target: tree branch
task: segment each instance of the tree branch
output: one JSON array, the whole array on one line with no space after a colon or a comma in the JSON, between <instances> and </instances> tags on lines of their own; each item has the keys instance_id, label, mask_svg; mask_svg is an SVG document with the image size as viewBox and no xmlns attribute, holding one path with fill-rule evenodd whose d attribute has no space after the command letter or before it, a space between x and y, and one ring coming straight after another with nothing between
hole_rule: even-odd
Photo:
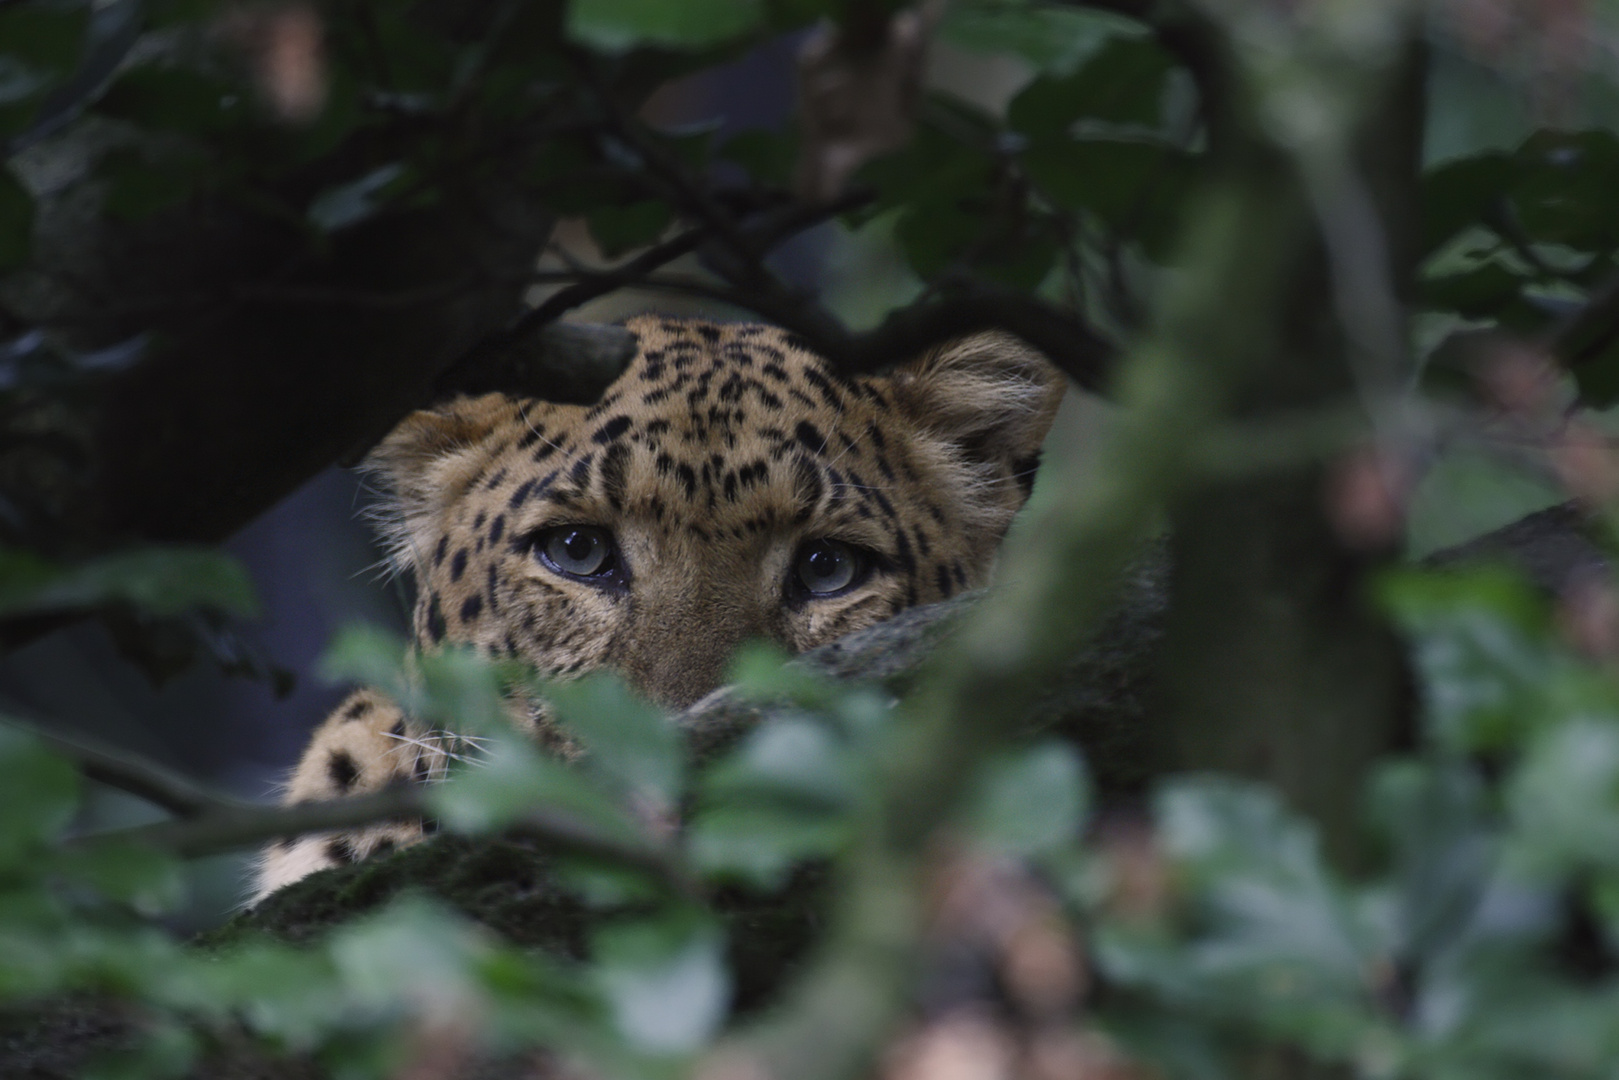
<instances>
[{"instance_id":1,"label":"tree branch","mask_svg":"<svg viewBox=\"0 0 1619 1080\"><path fill-rule=\"evenodd\" d=\"M183 819L195 819L208 814L245 808L251 805L217 793L173 770L88 737L64 737L8 717L0 722L25 731L55 753L67 759L88 779L141 798Z\"/></svg>"}]
</instances>

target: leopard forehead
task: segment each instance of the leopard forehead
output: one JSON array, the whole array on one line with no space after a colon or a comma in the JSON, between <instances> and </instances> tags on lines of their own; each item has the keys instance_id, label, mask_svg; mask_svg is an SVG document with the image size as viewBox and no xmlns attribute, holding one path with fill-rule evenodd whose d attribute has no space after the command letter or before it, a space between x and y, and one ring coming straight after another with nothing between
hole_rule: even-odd
<instances>
[{"instance_id":1,"label":"leopard forehead","mask_svg":"<svg viewBox=\"0 0 1619 1080\"><path fill-rule=\"evenodd\" d=\"M1033 459L994 454L941 434L907 397L908 375L843 378L791 333L771 326L643 317L628 321L639 352L598 403L587 408L498 395L461 400L437 416L433 452L422 462L396 447L393 487L402 505L394 542L417 580L417 639L428 648L448 639L522 657L554 673L617 666L655 696L681 701L712 683L727 651L749 637L763 637L798 652L907 608L983 584L1001 533L1026 495ZM613 533L630 572L619 595L545 572L534 555L537 537L561 525L597 525ZM837 540L867 552L880 572L850 594L794 607L786 594L795 548L813 537ZM1027 425L1043 431L1050 418L1031 407ZM1031 400L1050 388L1029 382Z\"/></svg>"}]
</instances>

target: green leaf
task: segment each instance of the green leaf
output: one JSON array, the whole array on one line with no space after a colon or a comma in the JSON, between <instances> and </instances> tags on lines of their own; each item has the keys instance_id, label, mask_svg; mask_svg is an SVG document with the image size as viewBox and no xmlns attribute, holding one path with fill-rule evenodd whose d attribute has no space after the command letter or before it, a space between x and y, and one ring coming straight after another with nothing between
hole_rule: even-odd
<instances>
[{"instance_id":1,"label":"green leaf","mask_svg":"<svg viewBox=\"0 0 1619 1080\"><path fill-rule=\"evenodd\" d=\"M0 786L0 870L27 870L32 868L18 863L20 859L29 861L43 842L56 836L68 825L78 806L79 792L78 775L68 763L47 751L33 738L19 729L0 722L0 775L6 779Z\"/></svg>"},{"instance_id":2,"label":"green leaf","mask_svg":"<svg viewBox=\"0 0 1619 1080\"><path fill-rule=\"evenodd\" d=\"M1509 156L1496 150L1472 157L1456 159L1441 164L1424 175L1421 185L1422 225L1423 230L1421 254L1424 259L1438 250L1468 227L1482 222L1491 203L1503 197L1517 171Z\"/></svg>"},{"instance_id":3,"label":"green leaf","mask_svg":"<svg viewBox=\"0 0 1619 1080\"><path fill-rule=\"evenodd\" d=\"M475 834L501 828L528 812L541 809L562 811L608 835L634 839L641 835L617 802L593 785L580 771L541 753L530 740L512 733L485 739L475 766L455 772L449 779L428 789L427 798L434 814L450 831Z\"/></svg>"},{"instance_id":4,"label":"green leaf","mask_svg":"<svg viewBox=\"0 0 1619 1080\"><path fill-rule=\"evenodd\" d=\"M1064 138L1077 122L1084 120L1157 128L1163 120L1163 95L1173 63L1163 49L1150 40L1113 38L1072 75L1037 77L1010 102L1007 113L1007 126L1034 139Z\"/></svg>"},{"instance_id":5,"label":"green leaf","mask_svg":"<svg viewBox=\"0 0 1619 1080\"><path fill-rule=\"evenodd\" d=\"M0 168L0 273L23 265L28 259L31 251L35 210L34 200L9 169Z\"/></svg>"},{"instance_id":6,"label":"green leaf","mask_svg":"<svg viewBox=\"0 0 1619 1080\"><path fill-rule=\"evenodd\" d=\"M67 879L87 886L106 898L128 904L142 915L151 916L174 910L185 899L186 885L180 864L170 856L150 848L136 846L106 844L64 851L53 860L53 869Z\"/></svg>"},{"instance_id":7,"label":"green leaf","mask_svg":"<svg viewBox=\"0 0 1619 1080\"><path fill-rule=\"evenodd\" d=\"M796 864L836 856L852 837L852 823L846 816L797 807L762 805L737 806L723 805L701 809L687 830L687 853L698 872L711 879L723 882L736 881L766 892L782 888Z\"/></svg>"},{"instance_id":8,"label":"green leaf","mask_svg":"<svg viewBox=\"0 0 1619 1080\"><path fill-rule=\"evenodd\" d=\"M1519 173L1512 187L1512 203L1527 234L1538 242L1564 244L1582 251L1609 251L1619 244L1619 208L1615 207L1612 194L1619 186L1619 138L1607 131L1564 132L1544 131L1532 135L1515 154Z\"/></svg>"},{"instance_id":9,"label":"green leaf","mask_svg":"<svg viewBox=\"0 0 1619 1080\"><path fill-rule=\"evenodd\" d=\"M1188 190L1191 157L1173 147L1149 140L1091 138L1035 145L1022 156L1023 165L1040 190L1061 208L1091 211L1124 236L1139 239L1156 258L1167 255L1178 227L1179 207Z\"/></svg>"},{"instance_id":10,"label":"green leaf","mask_svg":"<svg viewBox=\"0 0 1619 1080\"><path fill-rule=\"evenodd\" d=\"M611 1005L617 1030L635 1047L653 1054L687 1053L701 1048L717 1030L726 1016L730 995L729 975L724 960L724 940L715 925L695 912L677 911L663 918L609 927L596 936L594 950L596 979Z\"/></svg>"},{"instance_id":11,"label":"green leaf","mask_svg":"<svg viewBox=\"0 0 1619 1080\"><path fill-rule=\"evenodd\" d=\"M607 52L622 52L640 46L663 46L675 48L700 48L725 43L761 26L765 14L758 0L570 0L567 13L567 34L582 44Z\"/></svg>"},{"instance_id":12,"label":"green leaf","mask_svg":"<svg viewBox=\"0 0 1619 1080\"><path fill-rule=\"evenodd\" d=\"M1497 749L1513 745L1546 715L1546 693L1558 685L1563 668L1549 644L1549 616L1545 604L1522 579L1504 569L1486 566L1437 572L1411 569L1386 573L1377 587L1380 601L1410 638L1422 689L1428 730L1441 745L1464 750Z\"/></svg>"},{"instance_id":13,"label":"green leaf","mask_svg":"<svg viewBox=\"0 0 1619 1080\"><path fill-rule=\"evenodd\" d=\"M337 929L328 948L351 1003L381 1014L402 1012L407 1008L424 1017L476 1017L486 1010L486 996L474 967L488 950L480 931L455 915L425 900L410 898L393 903L383 911Z\"/></svg>"},{"instance_id":14,"label":"green leaf","mask_svg":"<svg viewBox=\"0 0 1619 1080\"><path fill-rule=\"evenodd\" d=\"M960 48L983 53L1012 53L1041 71L1067 72L1115 37L1142 37L1148 32L1141 24L1113 14L1076 8L1022 3L1015 0L959 0L948 7L939 29L940 38Z\"/></svg>"},{"instance_id":15,"label":"green leaf","mask_svg":"<svg viewBox=\"0 0 1619 1080\"><path fill-rule=\"evenodd\" d=\"M1050 740L1016 755L993 761L985 767L968 818L973 834L984 844L1020 857L1032 857L1072 844L1080 837L1088 802L1088 781L1083 762L1070 745Z\"/></svg>"},{"instance_id":16,"label":"green leaf","mask_svg":"<svg viewBox=\"0 0 1619 1080\"><path fill-rule=\"evenodd\" d=\"M548 684L543 691L544 698L555 707L558 723L581 741L587 753L587 767L603 775L632 799L648 799L671 811L679 801L683 791L685 768L685 742L670 716L633 693L621 677L603 674L573 682Z\"/></svg>"},{"instance_id":17,"label":"green leaf","mask_svg":"<svg viewBox=\"0 0 1619 1080\"><path fill-rule=\"evenodd\" d=\"M592 209L586 218L592 237L605 256L615 258L627 251L653 244L667 229L674 218L669 206L661 200L647 200L620 206L602 206Z\"/></svg>"},{"instance_id":18,"label":"green leaf","mask_svg":"<svg viewBox=\"0 0 1619 1080\"><path fill-rule=\"evenodd\" d=\"M1497 261L1491 261L1465 272L1423 279L1419 284L1421 303L1430 309L1453 311L1469 319L1483 319L1497 316L1503 308L1518 298L1525 283L1523 278L1507 269Z\"/></svg>"},{"instance_id":19,"label":"green leaf","mask_svg":"<svg viewBox=\"0 0 1619 1080\"><path fill-rule=\"evenodd\" d=\"M1577 869L1619 870L1619 708L1605 715L1575 716L1534 738L1525 760L1508 785L1508 800L1513 822L1508 851L1514 865L1536 875L1565 875Z\"/></svg>"},{"instance_id":20,"label":"green leaf","mask_svg":"<svg viewBox=\"0 0 1619 1080\"><path fill-rule=\"evenodd\" d=\"M54 611L82 611L117 603L128 604L157 616L175 615L194 608L209 608L240 615L255 615L258 605L250 580L238 562L222 552L205 548L172 547L137 549L99 558L73 567L57 568L25 552L0 550L0 615L33 614Z\"/></svg>"},{"instance_id":21,"label":"green leaf","mask_svg":"<svg viewBox=\"0 0 1619 1080\"><path fill-rule=\"evenodd\" d=\"M705 773L703 788L705 799L716 801L789 801L821 809L848 807L857 794L857 760L826 726L807 717L787 715L772 718L749 733L739 749Z\"/></svg>"},{"instance_id":22,"label":"green leaf","mask_svg":"<svg viewBox=\"0 0 1619 1080\"><path fill-rule=\"evenodd\" d=\"M406 164L395 162L374 169L355 180L326 189L311 202L306 213L308 220L323 232L334 232L369 219L385 207L390 199L411 176Z\"/></svg>"}]
</instances>

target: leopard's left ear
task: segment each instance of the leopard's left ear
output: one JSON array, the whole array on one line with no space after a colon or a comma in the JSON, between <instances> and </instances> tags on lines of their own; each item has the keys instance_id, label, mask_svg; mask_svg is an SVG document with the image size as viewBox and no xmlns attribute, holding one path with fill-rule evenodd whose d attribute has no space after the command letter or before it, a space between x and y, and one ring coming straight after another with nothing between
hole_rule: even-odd
<instances>
[{"instance_id":1,"label":"leopard's left ear","mask_svg":"<svg viewBox=\"0 0 1619 1080\"><path fill-rule=\"evenodd\" d=\"M895 371L891 381L898 403L925 429L955 445L972 463L1004 468L1029 486L1042 442L1050 428L1067 385L1064 376L1037 351L1011 334L990 331L976 334L936 347Z\"/></svg>"}]
</instances>

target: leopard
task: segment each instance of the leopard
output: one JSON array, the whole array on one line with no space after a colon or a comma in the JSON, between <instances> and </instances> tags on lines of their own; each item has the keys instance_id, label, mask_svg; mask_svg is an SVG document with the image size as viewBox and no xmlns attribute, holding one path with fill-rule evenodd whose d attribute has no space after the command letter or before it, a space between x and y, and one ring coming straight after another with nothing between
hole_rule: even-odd
<instances>
[{"instance_id":1,"label":"leopard","mask_svg":"<svg viewBox=\"0 0 1619 1080\"><path fill-rule=\"evenodd\" d=\"M763 641L795 655L910 609L986 585L1003 537L1031 493L1041 447L1067 386L1064 377L1035 349L1005 331L982 331L930 347L878 374L846 376L791 331L767 324L642 315L625 321L636 348L625 369L593 405L558 404L501 392L460 396L407 415L363 464L380 496L378 515L389 562L414 587L412 648L428 652L455 645L518 661L559 680L612 669L648 699L672 711L689 706L722 684L731 657L744 642ZM282 792L283 805L360 795L441 776L447 755L435 737L375 688L354 691L316 728ZM408 820L272 842L258 860L250 904L318 870L357 862L423 840L434 823Z\"/></svg>"}]
</instances>

